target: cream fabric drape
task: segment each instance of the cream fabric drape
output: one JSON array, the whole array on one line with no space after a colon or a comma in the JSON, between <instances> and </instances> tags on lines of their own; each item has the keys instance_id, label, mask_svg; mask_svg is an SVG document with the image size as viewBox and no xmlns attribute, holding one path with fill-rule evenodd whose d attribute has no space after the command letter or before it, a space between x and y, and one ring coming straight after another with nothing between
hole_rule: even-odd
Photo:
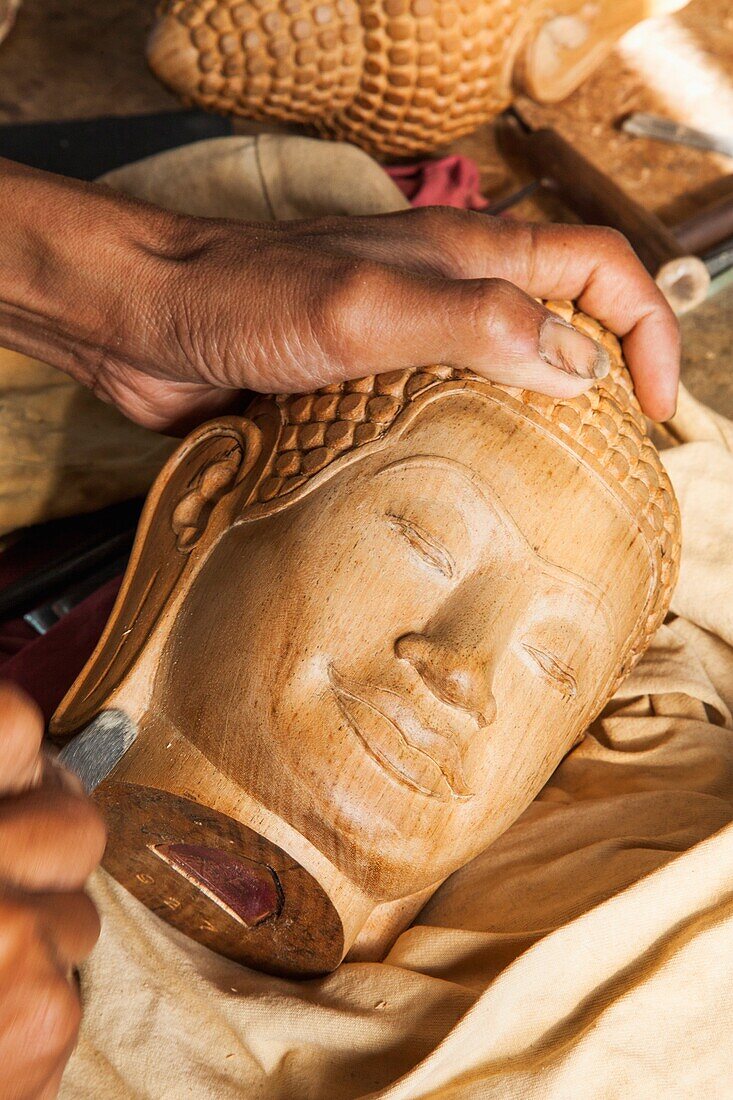
<instances>
[{"instance_id":1,"label":"cream fabric drape","mask_svg":"<svg viewBox=\"0 0 733 1100\"><path fill-rule=\"evenodd\" d=\"M522 1100L575 1100L579 1098L729 1098L733 1093L733 521L733 426L684 395L672 431L679 444L663 455L682 505L684 544L681 576L671 615L647 654L585 739L564 761L536 800L499 842L446 882L382 963L345 964L327 978L300 984L264 976L217 957L162 924L101 871L92 887L103 916L102 938L81 975L85 1014L80 1041L63 1081L62 1097L89 1100L141 1097L291 1100L514 1098Z\"/></svg>"}]
</instances>

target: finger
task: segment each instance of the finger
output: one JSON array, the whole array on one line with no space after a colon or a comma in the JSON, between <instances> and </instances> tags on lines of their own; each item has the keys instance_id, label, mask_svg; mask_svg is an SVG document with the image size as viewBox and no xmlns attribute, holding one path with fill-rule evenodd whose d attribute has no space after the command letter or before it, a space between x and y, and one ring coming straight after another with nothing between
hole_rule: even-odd
<instances>
[{"instance_id":1,"label":"finger","mask_svg":"<svg viewBox=\"0 0 733 1100\"><path fill-rule=\"evenodd\" d=\"M654 420L665 420L672 416L676 407L680 370L680 336L678 322L669 304L624 237L614 231L598 227L552 226L537 226L531 235L535 243L533 267L527 288L529 293L548 298L572 298L584 310L621 338L626 359L642 409Z\"/></svg>"},{"instance_id":2,"label":"finger","mask_svg":"<svg viewBox=\"0 0 733 1100\"><path fill-rule=\"evenodd\" d=\"M40 751L44 726L43 717L36 703L16 685L10 682L1 682L0 687L0 795L18 792L40 782L43 766Z\"/></svg>"},{"instance_id":3,"label":"finger","mask_svg":"<svg viewBox=\"0 0 733 1100\"><path fill-rule=\"evenodd\" d=\"M399 265L415 272L462 279L501 278L517 285L534 297L571 299L622 339L626 358L642 408L653 419L666 419L674 413L679 379L680 344L677 321L667 301L625 239L615 231L600 227L525 223L468 212L433 207L372 218L350 219L342 225L338 248L367 259ZM302 232L314 233L317 223L307 223ZM326 223L325 233L333 234L333 224Z\"/></svg>"},{"instance_id":4,"label":"finger","mask_svg":"<svg viewBox=\"0 0 733 1100\"><path fill-rule=\"evenodd\" d=\"M30 952L45 958L44 951L55 964L60 973L65 974L85 960L98 940L100 929L100 921L95 905L84 891L61 893L30 893L3 889L0 898L0 967L11 962L14 954L28 962Z\"/></svg>"},{"instance_id":5,"label":"finger","mask_svg":"<svg viewBox=\"0 0 733 1100\"><path fill-rule=\"evenodd\" d=\"M42 757L42 786L48 790L61 789L73 795L84 797L86 793L81 779L73 772L65 767L56 759L45 752Z\"/></svg>"},{"instance_id":6,"label":"finger","mask_svg":"<svg viewBox=\"0 0 733 1100\"><path fill-rule=\"evenodd\" d=\"M26 894L24 902L36 914L54 956L61 968L66 969L80 965L88 956L98 940L101 926L97 909L89 896L82 891L70 893Z\"/></svg>"},{"instance_id":7,"label":"finger","mask_svg":"<svg viewBox=\"0 0 733 1100\"><path fill-rule=\"evenodd\" d=\"M666 319L653 311L631 329L623 341L624 354L633 378L635 391L643 411L649 418L660 422L668 420L676 414L680 377L681 343L679 327L675 319L674 331L670 331Z\"/></svg>"},{"instance_id":8,"label":"finger","mask_svg":"<svg viewBox=\"0 0 733 1100\"><path fill-rule=\"evenodd\" d=\"M554 315L517 288L502 280L445 280L409 275L396 269L363 264L346 281L336 280L334 293L322 303L324 314L320 340L327 343L328 378L318 377L317 383L433 363L473 370L496 382L540 391L556 397L572 397L585 390L610 370L609 355L603 347ZM323 369L323 356L311 365L312 374ZM310 376L301 387L306 389L315 380Z\"/></svg>"},{"instance_id":9,"label":"finger","mask_svg":"<svg viewBox=\"0 0 733 1100\"><path fill-rule=\"evenodd\" d=\"M99 812L89 799L76 796L61 789L51 790L42 788L0 800L0 879L20 889L44 891L79 889L102 857L106 838L105 828Z\"/></svg>"},{"instance_id":10,"label":"finger","mask_svg":"<svg viewBox=\"0 0 733 1100\"><path fill-rule=\"evenodd\" d=\"M0 1019L0 1064L3 1077L14 1085L9 1097L33 1100L61 1073L76 1042L81 1015L78 993L49 961L20 971L16 969L15 980L3 980L3 1001Z\"/></svg>"},{"instance_id":11,"label":"finger","mask_svg":"<svg viewBox=\"0 0 733 1100\"><path fill-rule=\"evenodd\" d=\"M37 1100L55 1100L59 1092L65 1068L65 1064L55 1070L47 1080L42 1085L37 1095Z\"/></svg>"},{"instance_id":12,"label":"finger","mask_svg":"<svg viewBox=\"0 0 733 1100\"><path fill-rule=\"evenodd\" d=\"M11 1081L14 1086L11 1096L35 1098L44 1084L65 1062L75 1040L80 1017L78 990L61 969L44 939L36 912L28 905L14 897L0 896L0 1066L4 1082Z\"/></svg>"}]
</instances>

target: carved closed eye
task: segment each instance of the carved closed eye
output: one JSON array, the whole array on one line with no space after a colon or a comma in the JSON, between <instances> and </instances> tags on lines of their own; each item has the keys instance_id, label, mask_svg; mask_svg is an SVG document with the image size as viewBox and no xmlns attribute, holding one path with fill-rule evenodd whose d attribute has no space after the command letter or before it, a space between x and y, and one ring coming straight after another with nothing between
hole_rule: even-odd
<instances>
[{"instance_id":1,"label":"carved closed eye","mask_svg":"<svg viewBox=\"0 0 733 1100\"><path fill-rule=\"evenodd\" d=\"M552 682L554 686L558 687L562 695L567 698L575 698L577 694L577 682L570 669L557 659L546 652L524 642L523 647L530 656L546 678Z\"/></svg>"},{"instance_id":2,"label":"carved closed eye","mask_svg":"<svg viewBox=\"0 0 733 1100\"><path fill-rule=\"evenodd\" d=\"M388 519L392 528L402 535L414 552L418 555L429 565L443 574L446 578L453 578L456 573L455 563L448 551L426 530L415 523L393 514L388 514Z\"/></svg>"}]
</instances>

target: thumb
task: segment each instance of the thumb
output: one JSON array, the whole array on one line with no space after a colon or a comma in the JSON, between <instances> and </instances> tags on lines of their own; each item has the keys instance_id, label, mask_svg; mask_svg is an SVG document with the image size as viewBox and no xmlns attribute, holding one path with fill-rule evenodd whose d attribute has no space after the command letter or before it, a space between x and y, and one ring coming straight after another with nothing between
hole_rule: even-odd
<instances>
[{"instance_id":1,"label":"thumb","mask_svg":"<svg viewBox=\"0 0 733 1100\"><path fill-rule=\"evenodd\" d=\"M481 374L492 382L538 391L554 397L571 398L587 390L610 370L610 357L604 347L551 312L508 281L497 279L457 280L431 278L384 268L380 295L362 294L361 307L343 319L341 347L348 351L339 364L330 363L335 376L352 377L437 362Z\"/></svg>"}]
</instances>

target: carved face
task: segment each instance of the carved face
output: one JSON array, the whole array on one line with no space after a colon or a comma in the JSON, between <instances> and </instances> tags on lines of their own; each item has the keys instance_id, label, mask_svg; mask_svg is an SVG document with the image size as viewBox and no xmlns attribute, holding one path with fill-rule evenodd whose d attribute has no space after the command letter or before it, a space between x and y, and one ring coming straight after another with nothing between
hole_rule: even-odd
<instances>
[{"instance_id":1,"label":"carved face","mask_svg":"<svg viewBox=\"0 0 733 1100\"><path fill-rule=\"evenodd\" d=\"M413 409L379 451L359 454L299 500L255 521L246 514L216 544L186 598L156 682L155 697L173 721L219 768L310 839L359 886L378 899L405 896L441 880L490 844L524 809L586 726L616 672L645 600L637 578L648 573L646 545L596 475L536 428L474 391L434 398ZM624 545L625 575L612 575L608 564Z\"/></svg>"}]
</instances>

